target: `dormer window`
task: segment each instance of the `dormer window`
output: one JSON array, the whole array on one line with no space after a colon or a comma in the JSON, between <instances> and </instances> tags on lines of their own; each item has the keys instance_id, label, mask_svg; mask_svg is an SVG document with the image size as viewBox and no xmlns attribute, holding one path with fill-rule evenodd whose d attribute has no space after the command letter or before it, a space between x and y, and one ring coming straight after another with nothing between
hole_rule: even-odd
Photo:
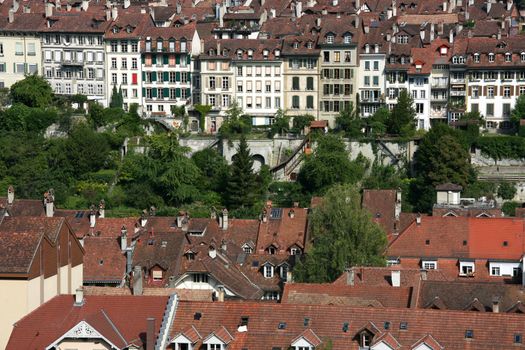
<instances>
[{"instance_id":1,"label":"dormer window","mask_svg":"<svg viewBox=\"0 0 525 350\"><path fill-rule=\"evenodd\" d=\"M244 244L242 248L244 253L249 254L253 253L253 248L247 244Z\"/></svg>"},{"instance_id":2,"label":"dormer window","mask_svg":"<svg viewBox=\"0 0 525 350\"><path fill-rule=\"evenodd\" d=\"M275 255L277 251L275 247L272 245L268 247L267 250L268 254L273 255Z\"/></svg>"},{"instance_id":3,"label":"dormer window","mask_svg":"<svg viewBox=\"0 0 525 350\"><path fill-rule=\"evenodd\" d=\"M475 63L480 63L480 55L479 53L475 53L473 56L473 59Z\"/></svg>"},{"instance_id":4,"label":"dormer window","mask_svg":"<svg viewBox=\"0 0 525 350\"><path fill-rule=\"evenodd\" d=\"M157 41L157 50L158 52L162 52L163 41L160 39L158 40Z\"/></svg>"},{"instance_id":5,"label":"dormer window","mask_svg":"<svg viewBox=\"0 0 525 350\"><path fill-rule=\"evenodd\" d=\"M298 42L294 42L293 44L293 48L296 49L300 48L299 47L299 43Z\"/></svg>"},{"instance_id":6,"label":"dormer window","mask_svg":"<svg viewBox=\"0 0 525 350\"><path fill-rule=\"evenodd\" d=\"M265 278L272 278L274 275L274 266L268 263L263 266L263 274Z\"/></svg>"},{"instance_id":7,"label":"dormer window","mask_svg":"<svg viewBox=\"0 0 525 350\"><path fill-rule=\"evenodd\" d=\"M312 49L313 47L313 43L310 41L307 42L307 47L308 49Z\"/></svg>"},{"instance_id":8,"label":"dormer window","mask_svg":"<svg viewBox=\"0 0 525 350\"><path fill-rule=\"evenodd\" d=\"M248 59L253 59L253 51L254 50L250 49L248 51Z\"/></svg>"},{"instance_id":9,"label":"dormer window","mask_svg":"<svg viewBox=\"0 0 525 350\"><path fill-rule=\"evenodd\" d=\"M525 52L523 52L520 54L521 62L525 62Z\"/></svg>"},{"instance_id":10,"label":"dormer window","mask_svg":"<svg viewBox=\"0 0 525 350\"><path fill-rule=\"evenodd\" d=\"M369 53L370 49L370 48L369 44L365 44L365 53Z\"/></svg>"},{"instance_id":11,"label":"dormer window","mask_svg":"<svg viewBox=\"0 0 525 350\"><path fill-rule=\"evenodd\" d=\"M492 63L495 61L495 54L493 53L489 53L488 56L488 60L491 64Z\"/></svg>"},{"instance_id":12,"label":"dormer window","mask_svg":"<svg viewBox=\"0 0 525 350\"><path fill-rule=\"evenodd\" d=\"M210 49L209 52L209 56L215 56L215 50L214 49Z\"/></svg>"},{"instance_id":13,"label":"dormer window","mask_svg":"<svg viewBox=\"0 0 525 350\"><path fill-rule=\"evenodd\" d=\"M505 62L512 62L512 54L510 53L506 53L505 56Z\"/></svg>"},{"instance_id":14,"label":"dormer window","mask_svg":"<svg viewBox=\"0 0 525 350\"><path fill-rule=\"evenodd\" d=\"M264 59L268 59L269 51L266 49L264 49L263 52L263 57Z\"/></svg>"},{"instance_id":15,"label":"dormer window","mask_svg":"<svg viewBox=\"0 0 525 350\"><path fill-rule=\"evenodd\" d=\"M223 57L227 57L228 55L228 50L227 49L223 49L222 54Z\"/></svg>"},{"instance_id":16,"label":"dormer window","mask_svg":"<svg viewBox=\"0 0 525 350\"><path fill-rule=\"evenodd\" d=\"M114 33L118 33L119 32L119 28L116 26L115 25L112 29L113 34Z\"/></svg>"},{"instance_id":17,"label":"dormer window","mask_svg":"<svg viewBox=\"0 0 525 350\"><path fill-rule=\"evenodd\" d=\"M287 281L287 277L289 269L289 268L288 264L285 263L280 266L280 277L283 281Z\"/></svg>"},{"instance_id":18,"label":"dormer window","mask_svg":"<svg viewBox=\"0 0 525 350\"><path fill-rule=\"evenodd\" d=\"M404 56L401 56L400 61L401 64L405 64L406 62L406 60Z\"/></svg>"},{"instance_id":19,"label":"dormer window","mask_svg":"<svg viewBox=\"0 0 525 350\"><path fill-rule=\"evenodd\" d=\"M242 59L243 55L243 51L242 50L238 50L237 53L237 59Z\"/></svg>"},{"instance_id":20,"label":"dormer window","mask_svg":"<svg viewBox=\"0 0 525 350\"><path fill-rule=\"evenodd\" d=\"M290 248L290 254L293 255L300 255L301 253L301 249L297 247L294 247Z\"/></svg>"},{"instance_id":21,"label":"dormer window","mask_svg":"<svg viewBox=\"0 0 525 350\"><path fill-rule=\"evenodd\" d=\"M440 49L440 54L442 55L446 55L448 51L448 48L446 46L442 46Z\"/></svg>"},{"instance_id":22,"label":"dormer window","mask_svg":"<svg viewBox=\"0 0 525 350\"><path fill-rule=\"evenodd\" d=\"M274 54L276 58L280 57L280 50L275 50Z\"/></svg>"},{"instance_id":23,"label":"dormer window","mask_svg":"<svg viewBox=\"0 0 525 350\"><path fill-rule=\"evenodd\" d=\"M182 53L187 52L187 43L185 39L182 39L180 43L180 50Z\"/></svg>"},{"instance_id":24,"label":"dormer window","mask_svg":"<svg viewBox=\"0 0 525 350\"><path fill-rule=\"evenodd\" d=\"M163 279L163 272L157 265L157 267L152 269L151 272L151 274L153 281L162 281Z\"/></svg>"},{"instance_id":25,"label":"dormer window","mask_svg":"<svg viewBox=\"0 0 525 350\"><path fill-rule=\"evenodd\" d=\"M335 39L333 34L327 34L326 39L326 43L328 44L332 44L334 43L334 39Z\"/></svg>"},{"instance_id":26,"label":"dormer window","mask_svg":"<svg viewBox=\"0 0 525 350\"><path fill-rule=\"evenodd\" d=\"M174 40L170 40L169 43L169 51L171 52L175 52L175 42Z\"/></svg>"},{"instance_id":27,"label":"dormer window","mask_svg":"<svg viewBox=\"0 0 525 350\"><path fill-rule=\"evenodd\" d=\"M145 48L147 52L150 52L151 50L151 41L147 39L145 44L146 48Z\"/></svg>"},{"instance_id":28,"label":"dormer window","mask_svg":"<svg viewBox=\"0 0 525 350\"><path fill-rule=\"evenodd\" d=\"M352 39L352 36L349 34L345 34L344 37L344 43L346 44L350 44Z\"/></svg>"},{"instance_id":29,"label":"dormer window","mask_svg":"<svg viewBox=\"0 0 525 350\"><path fill-rule=\"evenodd\" d=\"M370 333L366 332L362 332L359 336L359 344L361 348L363 348L367 349L370 347L372 340L372 336Z\"/></svg>"},{"instance_id":30,"label":"dormer window","mask_svg":"<svg viewBox=\"0 0 525 350\"><path fill-rule=\"evenodd\" d=\"M397 38L397 43L400 44L407 44L409 40L409 39L408 35L398 35Z\"/></svg>"}]
</instances>

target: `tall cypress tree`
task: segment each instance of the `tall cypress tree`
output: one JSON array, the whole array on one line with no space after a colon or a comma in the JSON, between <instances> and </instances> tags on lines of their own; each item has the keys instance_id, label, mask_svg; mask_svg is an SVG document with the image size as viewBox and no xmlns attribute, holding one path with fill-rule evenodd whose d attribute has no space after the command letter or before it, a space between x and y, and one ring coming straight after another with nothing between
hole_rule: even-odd
<instances>
[{"instance_id":1,"label":"tall cypress tree","mask_svg":"<svg viewBox=\"0 0 525 350\"><path fill-rule=\"evenodd\" d=\"M246 208L252 207L256 202L259 192L257 188L257 176L253 171L253 160L251 157L247 142L245 137L241 136L240 142L237 150L237 154L234 156L230 171L229 177L225 191L228 208L232 209L241 208L241 207Z\"/></svg>"}]
</instances>

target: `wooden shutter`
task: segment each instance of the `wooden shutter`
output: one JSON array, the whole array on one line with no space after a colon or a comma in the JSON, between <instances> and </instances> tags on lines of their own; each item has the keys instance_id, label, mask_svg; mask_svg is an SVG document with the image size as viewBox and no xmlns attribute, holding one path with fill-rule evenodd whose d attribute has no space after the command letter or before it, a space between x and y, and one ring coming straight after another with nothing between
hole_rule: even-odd
<instances>
[{"instance_id":1,"label":"wooden shutter","mask_svg":"<svg viewBox=\"0 0 525 350\"><path fill-rule=\"evenodd\" d=\"M468 89L468 95L469 97L472 96L472 86L469 86Z\"/></svg>"}]
</instances>

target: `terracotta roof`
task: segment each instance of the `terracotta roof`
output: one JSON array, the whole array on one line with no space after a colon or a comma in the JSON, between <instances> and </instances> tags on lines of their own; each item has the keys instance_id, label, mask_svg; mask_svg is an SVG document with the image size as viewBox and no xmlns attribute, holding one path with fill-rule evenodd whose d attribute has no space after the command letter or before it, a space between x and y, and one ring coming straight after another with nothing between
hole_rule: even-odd
<instances>
[{"instance_id":1,"label":"terracotta roof","mask_svg":"<svg viewBox=\"0 0 525 350\"><path fill-rule=\"evenodd\" d=\"M120 296L116 297L104 296L85 296L85 301L82 306L74 306L74 297L70 295L61 295L53 298L20 320L15 325L6 349L19 349L36 350L44 349L80 322L85 320L98 330L109 336L111 340L116 342L117 346L133 342L144 343L146 331L146 319L151 316L157 320L155 332L157 336L168 299L166 296L151 297L145 296Z\"/></svg>"},{"instance_id":2,"label":"terracotta roof","mask_svg":"<svg viewBox=\"0 0 525 350\"><path fill-rule=\"evenodd\" d=\"M7 197L0 197L0 209L5 208L10 216L44 216L44 206L42 200L23 199L19 199L15 198L12 204L7 204Z\"/></svg>"}]
</instances>

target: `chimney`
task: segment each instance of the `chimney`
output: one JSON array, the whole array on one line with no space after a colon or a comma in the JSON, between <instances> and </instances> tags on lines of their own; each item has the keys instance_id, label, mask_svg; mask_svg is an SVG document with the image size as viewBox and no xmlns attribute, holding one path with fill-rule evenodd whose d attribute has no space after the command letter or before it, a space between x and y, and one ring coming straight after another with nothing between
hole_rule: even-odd
<instances>
[{"instance_id":1,"label":"chimney","mask_svg":"<svg viewBox=\"0 0 525 350\"><path fill-rule=\"evenodd\" d=\"M181 5L178 1L176 5L176 13L179 14L181 13L182 7L181 9Z\"/></svg>"},{"instance_id":2,"label":"chimney","mask_svg":"<svg viewBox=\"0 0 525 350\"><path fill-rule=\"evenodd\" d=\"M318 17L316 20L316 26L319 27L320 27L322 22L321 21L321 17Z\"/></svg>"},{"instance_id":3,"label":"chimney","mask_svg":"<svg viewBox=\"0 0 525 350\"><path fill-rule=\"evenodd\" d=\"M123 8L126 9L130 7L131 1L129 0L124 0L123 4Z\"/></svg>"},{"instance_id":4,"label":"chimney","mask_svg":"<svg viewBox=\"0 0 525 350\"><path fill-rule=\"evenodd\" d=\"M16 12L17 12L19 8L19 4L18 0L13 0L13 3L12 7L15 13Z\"/></svg>"},{"instance_id":5,"label":"chimney","mask_svg":"<svg viewBox=\"0 0 525 350\"><path fill-rule=\"evenodd\" d=\"M180 210L176 218L177 226L178 228L182 228L182 226L185 216L185 212L181 211Z\"/></svg>"},{"instance_id":6,"label":"chimney","mask_svg":"<svg viewBox=\"0 0 525 350\"><path fill-rule=\"evenodd\" d=\"M155 342L155 333L156 319L154 318L149 317L148 319L147 317L147 323L146 344L146 350L154 350Z\"/></svg>"},{"instance_id":7,"label":"chimney","mask_svg":"<svg viewBox=\"0 0 525 350\"><path fill-rule=\"evenodd\" d=\"M121 242L121 250L124 251L127 249L127 229L125 225L124 224L121 228L121 234L120 238Z\"/></svg>"},{"instance_id":8,"label":"chimney","mask_svg":"<svg viewBox=\"0 0 525 350\"><path fill-rule=\"evenodd\" d=\"M360 0L355 0L355 6L356 10L359 10L361 6L360 5Z\"/></svg>"},{"instance_id":9,"label":"chimney","mask_svg":"<svg viewBox=\"0 0 525 350\"><path fill-rule=\"evenodd\" d=\"M83 289L84 288L80 287L76 289L75 297L74 306L82 306L84 303L84 296Z\"/></svg>"},{"instance_id":10,"label":"chimney","mask_svg":"<svg viewBox=\"0 0 525 350\"><path fill-rule=\"evenodd\" d=\"M391 39L391 33L387 32L386 35L386 41L388 41L388 43Z\"/></svg>"},{"instance_id":11,"label":"chimney","mask_svg":"<svg viewBox=\"0 0 525 350\"><path fill-rule=\"evenodd\" d=\"M111 19L111 11L110 9L106 9L106 21L110 21Z\"/></svg>"},{"instance_id":12,"label":"chimney","mask_svg":"<svg viewBox=\"0 0 525 350\"><path fill-rule=\"evenodd\" d=\"M502 34L502 33L501 29L498 29L497 38L497 40L501 40Z\"/></svg>"},{"instance_id":13,"label":"chimney","mask_svg":"<svg viewBox=\"0 0 525 350\"><path fill-rule=\"evenodd\" d=\"M141 266L135 266L133 272L133 295L142 295L143 291L143 283L142 270Z\"/></svg>"},{"instance_id":14,"label":"chimney","mask_svg":"<svg viewBox=\"0 0 525 350\"><path fill-rule=\"evenodd\" d=\"M355 28L359 28L359 17L357 16L355 16L354 25L355 23Z\"/></svg>"},{"instance_id":15,"label":"chimney","mask_svg":"<svg viewBox=\"0 0 525 350\"><path fill-rule=\"evenodd\" d=\"M45 17L48 18L52 16L53 14L53 4L51 3L46 3L45 6Z\"/></svg>"},{"instance_id":16,"label":"chimney","mask_svg":"<svg viewBox=\"0 0 525 350\"><path fill-rule=\"evenodd\" d=\"M507 0L506 3L506 9L507 11L511 11L513 4L513 0Z\"/></svg>"},{"instance_id":17,"label":"chimney","mask_svg":"<svg viewBox=\"0 0 525 350\"><path fill-rule=\"evenodd\" d=\"M44 194L44 206L46 217L53 217L54 215L54 191L55 190L51 189Z\"/></svg>"},{"instance_id":18,"label":"chimney","mask_svg":"<svg viewBox=\"0 0 525 350\"><path fill-rule=\"evenodd\" d=\"M301 18L302 14L302 2L300 1L299 0L296 4L295 11L296 9L296 16L297 18ZM332 0L335 1L337 0Z\"/></svg>"},{"instance_id":19,"label":"chimney","mask_svg":"<svg viewBox=\"0 0 525 350\"><path fill-rule=\"evenodd\" d=\"M200 52L203 53L204 53L205 49L205 46L204 39L200 39Z\"/></svg>"},{"instance_id":20,"label":"chimney","mask_svg":"<svg viewBox=\"0 0 525 350\"><path fill-rule=\"evenodd\" d=\"M347 285L354 286L355 284L355 272L353 268L349 268L351 269L347 269Z\"/></svg>"},{"instance_id":21,"label":"chimney","mask_svg":"<svg viewBox=\"0 0 525 350\"><path fill-rule=\"evenodd\" d=\"M81 7L82 11L87 11L89 6L89 0L82 0Z\"/></svg>"},{"instance_id":22,"label":"chimney","mask_svg":"<svg viewBox=\"0 0 525 350\"><path fill-rule=\"evenodd\" d=\"M290 209L288 215L290 219L293 219L295 217L295 213L294 209Z\"/></svg>"},{"instance_id":23,"label":"chimney","mask_svg":"<svg viewBox=\"0 0 525 350\"><path fill-rule=\"evenodd\" d=\"M98 210L99 218L105 218L105 203L104 199L101 199L99 203L99 208Z\"/></svg>"},{"instance_id":24,"label":"chimney","mask_svg":"<svg viewBox=\"0 0 525 350\"><path fill-rule=\"evenodd\" d=\"M13 204L14 200L14 194L15 196L14 189L14 188L11 184L8 188L7 193L7 203L8 205Z\"/></svg>"},{"instance_id":25,"label":"chimney","mask_svg":"<svg viewBox=\"0 0 525 350\"><path fill-rule=\"evenodd\" d=\"M90 228L94 228L96 225L96 217L95 206L93 205L91 205L90 209L89 218Z\"/></svg>"},{"instance_id":26,"label":"chimney","mask_svg":"<svg viewBox=\"0 0 525 350\"><path fill-rule=\"evenodd\" d=\"M449 13L453 11L455 9L456 5L456 1L454 0L450 0Z\"/></svg>"},{"instance_id":27,"label":"chimney","mask_svg":"<svg viewBox=\"0 0 525 350\"><path fill-rule=\"evenodd\" d=\"M220 286L222 287L218 287L218 302L224 302L225 294L225 292L224 287Z\"/></svg>"},{"instance_id":28,"label":"chimney","mask_svg":"<svg viewBox=\"0 0 525 350\"><path fill-rule=\"evenodd\" d=\"M292 271L288 270L286 273L286 283L293 283L293 275Z\"/></svg>"},{"instance_id":29,"label":"chimney","mask_svg":"<svg viewBox=\"0 0 525 350\"><path fill-rule=\"evenodd\" d=\"M454 33L453 29L450 29L449 34L449 43L452 44L453 44L454 40Z\"/></svg>"},{"instance_id":30,"label":"chimney","mask_svg":"<svg viewBox=\"0 0 525 350\"><path fill-rule=\"evenodd\" d=\"M435 24L433 23L431 23L430 32L430 40L431 42L434 41L435 35ZM400 197L401 194L400 191L398 191Z\"/></svg>"},{"instance_id":31,"label":"chimney","mask_svg":"<svg viewBox=\"0 0 525 350\"><path fill-rule=\"evenodd\" d=\"M501 25L501 29L504 30L505 28L505 20L502 20L500 24Z\"/></svg>"},{"instance_id":32,"label":"chimney","mask_svg":"<svg viewBox=\"0 0 525 350\"><path fill-rule=\"evenodd\" d=\"M396 0L392 0L392 16L395 17L397 16L397 2Z\"/></svg>"},{"instance_id":33,"label":"chimney","mask_svg":"<svg viewBox=\"0 0 525 350\"><path fill-rule=\"evenodd\" d=\"M419 212L416 217L416 224L419 225L421 224L421 215Z\"/></svg>"},{"instance_id":34,"label":"chimney","mask_svg":"<svg viewBox=\"0 0 525 350\"><path fill-rule=\"evenodd\" d=\"M222 228L223 230L227 230L228 228L228 211L225 207L222 212Z\"/></svg>"},{"instance_id":35,"label":"chimney","mask_svg":"<svg viewBox=\"0 0 525 350\"><path fill-rule=\"evenodd\" d=\"M473 6L474 4L474 0L468 0L468 6Z\"/></svg>"},{"instance_id":36,"label":"chimney","mask_svg":"<svg viewBox=\"0 0 525 350\"><path fill-rule=\"evenodd\" d=\"M222 240L221 243L221 250L223 251L227 251L227 244L225 240Z\"/></svg>"},{"instance_id":37,"label":"chimney","mask_svg":"<svg viewBox=\"0 0 525 350\"><path fill-rule=\"evenodd\" d=\"M393 18L392 17L392 9L390 8L388 9L387 10L387 19Z\"/></svg>"},{"instance_id":38,"label":"chimney","mask_svg":"<svg viewBox=\"0 0 525 350\"><path fill-rule=\"evenodd\" d=\"M393 287L400 287L400 272L399 270L391 271L391 282Z\"/></svg>"},{"instance_id":39,"label":"chimney","mask_svg":"<svg viewBox=\"0 0 525 350\"><path fill-rule=\"evenodd\" d=\"M14 21L14 10L12 7L10 10L9 8L8 17L8 21L9 23L13 23Z\"/></svg>"},{"instance_id":40,"label":"chimney","mask_svg":"<svg viewBox=\"0 0 525 350\"><path fill-rule=\"evenodd\" d=\"M402 193L400 189L399 188L396 192L395 212L395 219L398 220L399 220L402 207Z\"/></svg>"},{"instance_id":41,"label":"chimney","mask_svg":"<svg viewBox=\"0 0 525 350\"><path fill-rule=\"evenodd\" d=\"M217 252L214 246L210 244L208 252L209 258L210 256L213 260L217 255Z\"/></svg>"},{"instance_id":42,"label":"chimney","mask_svg":"<svg viewBox=\"0 0 525 350\"><path fill-rule=\"evenodd\" d=\"M420 38L423 42L425 39L425 28L420 28Z\"/></svg>"},{"instance_id":43,"label":"chimney","mask_svg":"<svg viewBox=\"0 0 525 350\"><path fill-rule=\"evenodd\" d=\"M71 11L72 7L72 5L68 2L67 1L66 7L66 11L69 12Z\"/></svg>"},{"instance_id":44,"label":"chimney","mask_svg":"<svg viewBox=\"0 0 525 350\"><path fill-rule=\"evenodd\" d=\"M500 304L500 298L496 296L492 298L492 310L494 313L498 313L500 312L499 308Z\"/></svg>"},{"instance_id":45,"label":"chimney","mask_svg":"<svg viewBox=\"0 0 525 350\"><path fill-rule=\"evenodd\" d=\"M369 26L368 24L364 24L363 29L365 34L368 34L369 32Z\"/></svg>"},{"instance_id":46,"label":"chimney","mask_svg":"<svg viewBox=\"0 0 525 350\"><path fill-rule=\"evenodd\" d=\"M467 34L468 38L472 38L473 37L473 33L471 29L469 29Z\"/></svg>"},{"instance_id":47,"label":"chimney","mask_svg":"<svg viewBox=\"0 0 525 350\"><path fill-rule=\"evenodd\" d=\"M118 15L118 8L116 6L111 9L111 15L112 21L115 21L117 19Z\"/></svg>"},{"instance_id":48,"label":"chimney","mask_svg":"<svg viewBox=\"0 0 525 350\"><path fill-rule=\"evenodd\" d=\"M443 0L442 7L443 11L446 12L447 12L448 5L448 1L447 0Z\"/></svg>"},{"instance_id":49,"label":"chimney","mask_svg":"<svg viewBox=\"0 0 525 350\"><path fill-rule=\"evenodd\" d=\"M489 14L491 9L491 5L492 5L490 1L490 0L486 2L486 13Z\"/></svg>"},{"instance_id":50,"label":"chimney","mask_svg":"<svg viewBox=\"0 0 525 350\"><path fill-rule=\"evenodd\" d=\"M427 274L428 276L428 271L425 269L421 269L420 272L421 276L421 280L426 281L428 277Z\"/></svg>"},{"instance_id":51,"label":"chimney","mask_svg":"<svg viewBox=\"0 0 525 350\"><path fill-rule=\"evenodd\" d=\"M222 6L216 5L220 7L218 9L219 21L219 25L221 28L224 27L224 18L223 20L225 10Z\"/></svg>"}]
</instances>

